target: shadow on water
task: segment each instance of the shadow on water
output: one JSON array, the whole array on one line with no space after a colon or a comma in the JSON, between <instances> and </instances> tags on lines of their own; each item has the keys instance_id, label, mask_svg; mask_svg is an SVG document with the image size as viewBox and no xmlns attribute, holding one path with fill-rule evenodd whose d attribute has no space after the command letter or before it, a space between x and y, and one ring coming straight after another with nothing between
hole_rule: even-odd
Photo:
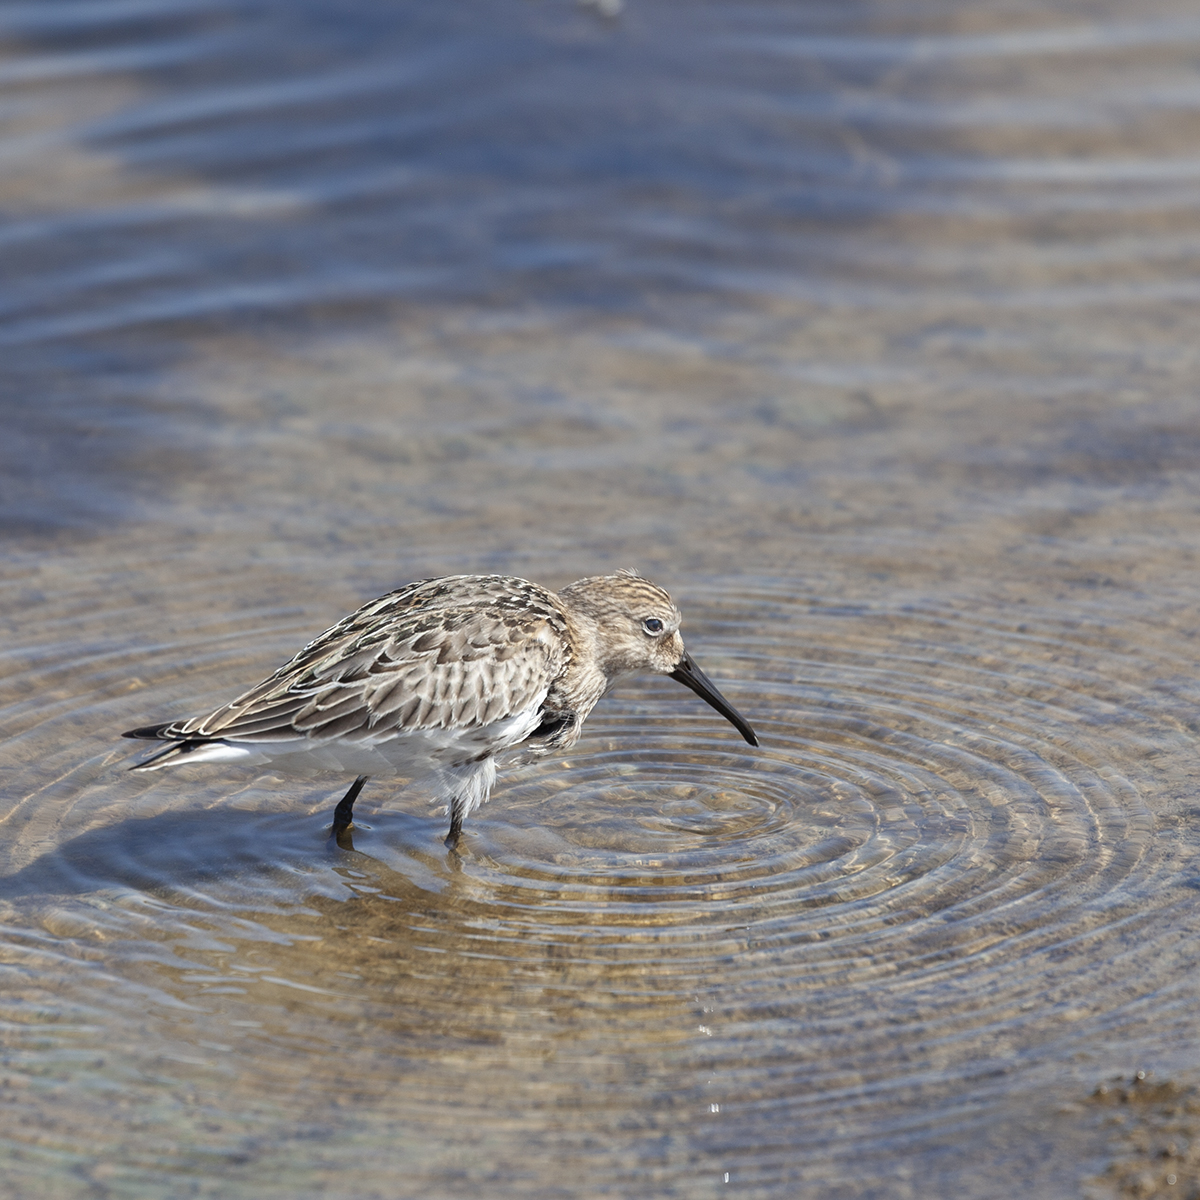
<instances>
[{"instance_id":1,"label":"shadow on water","mask_svg":"<svg viewBox=\"0 0 1200 1200\"><path fill-rule=\"evenodd\" d=\"M431 836L431 821L392 813L387 818L388 841L394 857L388 865L353 848L354 831L339 844L332 839L328 824L298 814L258 813L228 808L192 813L174 811L151 817L123 820L73 837L19 870L0 878L0 898L11 900L41 896L87 895L98 891L125 890L167 900L201 893L224 904L239 896L289 895L300 903L308 890L339 895L338 883L345 871L388 875L390 892L426 894L418 880L452 879L456 855L436 853L437 839ZM411 863L406 875L396 871L397 860Z\"/></svg>"}]
</instances>

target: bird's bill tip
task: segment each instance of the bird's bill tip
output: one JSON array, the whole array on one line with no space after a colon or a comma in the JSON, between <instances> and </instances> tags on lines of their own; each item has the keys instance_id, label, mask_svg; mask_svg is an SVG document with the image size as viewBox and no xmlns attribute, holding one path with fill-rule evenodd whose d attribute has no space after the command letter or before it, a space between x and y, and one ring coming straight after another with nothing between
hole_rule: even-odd
<instances>
[{"instance_id":1,"label":"bird's bill tip","mask_svg":"<svg viewBox=\"0 0 1200 1200\"><path fill-rule=\"evenodd\" d=\"M749 745L757 747L759 742L756 734L750 725L724 697L712 682L696 664L689 654L685 652L674 670L670 673L670 677L693 691L731 723Z\"/></svg>"}]
</instances>

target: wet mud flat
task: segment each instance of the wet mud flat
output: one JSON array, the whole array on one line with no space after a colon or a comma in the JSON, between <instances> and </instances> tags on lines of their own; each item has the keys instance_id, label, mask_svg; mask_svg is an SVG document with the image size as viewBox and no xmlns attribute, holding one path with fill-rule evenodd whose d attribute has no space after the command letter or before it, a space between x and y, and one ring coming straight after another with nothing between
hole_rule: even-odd
<instances>
[{"instance_id":1,"label":"wet mud flat","mask_svg":"<svg viewBox=\"0 0 1200 1200\"><path fill-rule=\"evenodd\" d=\"M1197 351L1194 16L1187 8L952 7L898 17L872 9L690 9L631 1L616 24L569 5L479 6L472 21L306 4L257 12L151 3L141 15L19 12L4 29L4 236L12 246L2 388L0 607L0 1170L12 1196L981 1196L1183 1196L1196 1190L1200 861ZM551 585L622 566L641 568L681 603L689 648L763 738L757 751L670 681L631 682L602 702L569 755L508 768L453 859L421 789L373 787L357 809L352 851L329 843L331 808L349 781L206 769L133 776L119 730L214 708L366 599L424 575L499 571Z\"/></svg>"},{"instance_id":2,"label":"wet mud flat","mask_svg":"<svg viewBox=\"0 0 1200 1200\"><path fill-rule=\"evenodd\" d=\"M1096 1195L1114 1194L1124 1197L1147 1197L1159 1195L1200 1196L1200 1142L1196 1141L1200 1125L1200 1097L1194 1087L1184 1087L1170 1080L1160 1081L1143 1071L1128 1079L1118 1079L1098 1085L1090 1100L1091 1107L1104 1113L1103 1124L1111 1133L1114 1157L1093 1190Z\"/></svg>"}]
</instances>

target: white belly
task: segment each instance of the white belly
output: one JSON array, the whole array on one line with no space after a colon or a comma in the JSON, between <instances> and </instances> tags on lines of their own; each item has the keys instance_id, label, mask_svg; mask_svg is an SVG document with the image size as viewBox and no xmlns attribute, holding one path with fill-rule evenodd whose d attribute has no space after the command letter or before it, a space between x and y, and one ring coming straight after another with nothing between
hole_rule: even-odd
<instances>
[{"instance_id":1,"label":"white belly","mask_svg":"<svg viewBox=\"0 0 1200 1200\"><path fill-rule=\"evenodd\" d=\"M194 750L165 758L160 767L205 763L234 763L244 766L268 766L290 774L336 772L377 777L397 775L417 777L456 769L520 743L536 729L540 720L540 704L504 720L481 726L456 729L426 729L326 739L294 739L276 742L249 742L215 741L197 746ZM159 764L151 762L145 769L160 769Z\"/></svg>"}]
</instances>

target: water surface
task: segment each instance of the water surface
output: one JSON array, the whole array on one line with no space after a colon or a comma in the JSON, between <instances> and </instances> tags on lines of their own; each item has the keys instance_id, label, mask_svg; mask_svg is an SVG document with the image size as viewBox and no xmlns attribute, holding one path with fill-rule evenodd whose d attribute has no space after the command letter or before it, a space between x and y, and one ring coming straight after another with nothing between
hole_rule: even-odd
<instances>
[{"instance_id":1,"label":"water surface","mask_svg":"<svg viewBox=\"0 0 1200 1200\"><path fill-rule=\"evenodd\" d=\"M932 1196L1181 1194L1200 1183L1194 1159L1200 822L1196 761L1196 300L1200 22L1187 4L812 5L630 0L616 17L556 0L461 5L59 1L0 11L0 261L3 748L0 752L0 1157L9 1194L21 1196ZM369 787L350 852L328 842L331 807L348 782L213 770L130 776L122 729L215 707L365 599L427 574L504 570L555 586L633 565L673 591L695 656L763 736L758 752L669 680L627 684L600 705L570 755L508 770L453 859L420 789Z\"/></svg>"}]
</instances>

